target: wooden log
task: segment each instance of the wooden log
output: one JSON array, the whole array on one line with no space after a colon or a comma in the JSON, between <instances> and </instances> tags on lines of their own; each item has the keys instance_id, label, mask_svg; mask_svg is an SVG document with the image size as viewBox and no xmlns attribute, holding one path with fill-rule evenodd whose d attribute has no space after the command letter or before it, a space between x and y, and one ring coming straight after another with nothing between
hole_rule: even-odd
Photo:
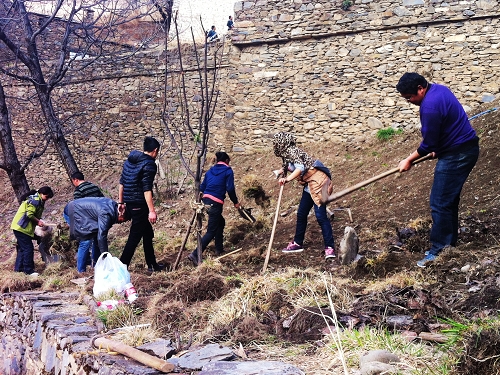
<instances>
[{"instance_id":1,"label":"wooden log","mask_svg":"<svg viewBox=\"0 0 500 375\"><path fill-rule=\"evenodd\" d=\"M146 353L120 342L108 339L104 337L99 337L95 339L94 344L95 347L102 348L119 353L135 360L147 366L155 369L165 373L172 372L176 366L164 360Z\"/></svg>"},{"instance_id":2,"label":"wooden log","mask_svg":"<svg viewBox=\"0 0 500 375\"><path fill-rule=\"evenodd\" d=\"M443 334L426 332L421 332L418 336L418 338L422 339L422 340L440 343L444 343L448 341L449 337Z\"/></svg>"}]
</instances>

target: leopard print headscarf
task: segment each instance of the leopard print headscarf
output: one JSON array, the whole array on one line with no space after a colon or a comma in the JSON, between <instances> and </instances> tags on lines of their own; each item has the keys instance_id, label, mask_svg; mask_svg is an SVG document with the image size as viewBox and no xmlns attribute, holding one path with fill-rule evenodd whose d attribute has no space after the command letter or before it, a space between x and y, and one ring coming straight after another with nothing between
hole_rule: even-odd
<instances>
[{"instance_id":1,"label":"leopard print headscarf","mask_svg":"<svg viewBox=\"0 0 500 375\"><path fill-rule=\"evenodd\" d=\"M296 137L289 133L285 132L280 132L275 134L273 138L273 145L274 153L277 157L281 157L286 168L288 163L303 164L306 170L312 167L312 166L316 159L311 158L308 154L296 146Z\"/></svg>"}]
</instances>

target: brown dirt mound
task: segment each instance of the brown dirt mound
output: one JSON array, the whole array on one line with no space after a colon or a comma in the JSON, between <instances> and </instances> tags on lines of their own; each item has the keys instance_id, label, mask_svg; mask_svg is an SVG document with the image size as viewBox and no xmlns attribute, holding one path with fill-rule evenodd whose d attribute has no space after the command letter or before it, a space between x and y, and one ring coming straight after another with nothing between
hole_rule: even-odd
<instances>
[{"instance_id":1,"label":"brown dirt mound","mask_svg":"<svg viewBox=\"0 0 500 375\"><path fill-rule=\"evenodd\" d=\"M269 327L259 322L256 318L251 316L248 316L243 318L240 322L236 324L233 335L231 337L232 342L238 342L243 344L247 344L253 342L265 341L270 332Z\"/></svg>"},{"instance_id":2,"label":"brown dirt mound","mask_svg":"<svg viewBox=\"0 0 500 375\"><path fill-rule=\"evenodd\" d=\"M496 375L500 374L500 362L498 354L500 351L500 332L495 329L488 329L472 334L464 346L465 347L465 351L460 360L457 373L460 375L476 375L481 374Z\"/></svg>"},{"instance_id":3,"label":"brown dirt mound","mask_svg":"<svg viewBox=\"0 0 500 375\"><path fill-rule=\"evenodd\" d=\"M211 272L204 272L200 274L194 273L174 283L171 288L167 291L166 297L172 299L183 301L190 303L208 300L217 300L227 293L228 289L224 281L224 278L218 274Z\"/></svg>"},{"instance_id":4,"label":"brown dirt mound","mask_svg":"<svg viewBox=\"0 0 500 375\"><path fill-rule=\"evenodd\" d=\"M277 329L278 335L280 338L293 343L303 343L307 341L313 341L321 339L325 335L322 331L331 323L326 324L324 315L329 322L333 315L331 310L326 308L309 307L300 310L291 317L283 319L278 322Z\"/></svg>"}]
</instances>

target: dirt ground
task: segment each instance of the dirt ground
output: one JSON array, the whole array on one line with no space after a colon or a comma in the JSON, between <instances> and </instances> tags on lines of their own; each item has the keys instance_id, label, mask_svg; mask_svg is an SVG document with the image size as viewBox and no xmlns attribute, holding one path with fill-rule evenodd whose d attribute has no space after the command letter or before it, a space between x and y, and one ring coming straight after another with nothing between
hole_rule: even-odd
<instances>
[{"instance_id":1,"label":"dirt ground","mask_svg":"<svg viewBox=\"0 0 500 375\"><path fill-rule=\"evenodd\" d=\"M280 249L293 239L296 207L302 190L295 183L286 185L279 212L285 214L278 219L268 270L272 273L291 268L329 272L338 280L348 281L340 284L353 297L354 302L344 311L338 311L338 320L355 328L370 325L386 325L388 329L410 330L418 333L432 331L439 316L459 321L481 318L495 318L500 308L500 264L499 260L500 198L498 170L500 166L500 111L493 111L470 121L480 137L481 152L479 160L463 189L460 207L460 234L456 248L446 249L434 264L421 270L415 265L427 249L430 224L429 196L435 160L425 161L405 173L392 175L343 197L328 205L334 212L332 223L337 247L347 226L354 227L359 237L361 259L350 266L341 266L338 261L326 262L323 257L323 245L320 229L312 214L304 244L305 252L297 254L282 254ZM219 265L195 270L185 258L188 250L192 250L195 238L191 236L179 270L161 277L150 275L144 267L142 251L137 251L130 269L134 284L140 295L138 302L150 319L160 319L166 332L176 329L202 330L205 323L191 308L202 309L260 274L269 242L279 189L277 181L271 177L272 170L280 167L280 161L270 149L246 154L230 153L239 196L257 219L255 225L243 220L230 204L226 205L225 251L242 250L221 260ZM300 145L309 153L319 158L331 169L335 192L339 191L393 168L419 145L420 133L416 130L382 142L370 136L364 142L343 144L313 143ZM282 322L294 312L285 290L269 296L261 312L233 321L210 339L217 341L255 342L272 333L284 342L308 342L320 339L322 322L308 315L298 319L284 331ZM190 206L191 194L188 190L178 198L158 201L160 222L155 225L157 258L170 266L174 263L192 213ZM491 374L500 372L494 358L500 349L500 334L493 332L482 332L471 339L466 351L455 372L461 374ZM8 228L17 206L12 195L6 194L1 198L0 220L3 230L0 251L0 269L12 270L15 250L12 235ZM56 188L56 197L46 205L47 219L58 223L65 203L72 198L70 184ZM127 236L127 224L113 227L110 235L112 252L119 255ZM117 171L96 182L109 191L116 191ZM68 256L64 266L53 272L76 277L74 258ZM387 316L411 315L412 323L397 327L388 323ZM401 287L401 281L408 273L417 274L425 283ZM262 195L259 199L244 198L244 191L259 185ZM34 281L28 284L20 284L19 288L41 288L43 283ZM487 103L470 115L492 108L499 103ZM209 259L214 257L213 243L205 254ZM37 259L37 271L44 272L45 265ZM16 289L14 285L4 283L2 291ZM385 283L383 288L372 290L375 283ZM469 358L486 358L475 362ZM91 284L85 288L91 293Z\"/></svg>"}]
</instances>

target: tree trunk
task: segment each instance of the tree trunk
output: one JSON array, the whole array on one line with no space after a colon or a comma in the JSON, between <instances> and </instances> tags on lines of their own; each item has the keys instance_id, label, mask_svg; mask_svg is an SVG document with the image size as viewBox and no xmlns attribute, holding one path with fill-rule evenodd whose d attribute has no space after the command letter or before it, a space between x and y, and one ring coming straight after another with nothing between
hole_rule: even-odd
<instances>
[{"instance_id":1,"label":"tree trunk","mask_svg":"<svg viewBox=\"0 0 500 375\"><path fill-rule=\"evenodd\" d=\"M18 159L14 143L12 137L8 109L6 103L3 87L0 82L0 143L2 148L3 158L3 163L0 164L0 168L6 171L10 180L13 189L19 203L21 202L21 196L28 192L30 189L24 172L21 168L21 165Z\"/></svg>"},{"instance_id":2,"label":"tree trunk","mask_svg":"<svg viewBox=\"0 0 500 375\"><path fill-rule=\"evenodd\" d=\"M62 130L62 127L56 115L51 101L50 94L39 85L35 84L35 86L39 99L44 117L47 123L48 128L50 132L50 136L54 146L60 157L60 158L69 177L75 172L79 170L67 143Z\"/></svg>"}]
</instances>

